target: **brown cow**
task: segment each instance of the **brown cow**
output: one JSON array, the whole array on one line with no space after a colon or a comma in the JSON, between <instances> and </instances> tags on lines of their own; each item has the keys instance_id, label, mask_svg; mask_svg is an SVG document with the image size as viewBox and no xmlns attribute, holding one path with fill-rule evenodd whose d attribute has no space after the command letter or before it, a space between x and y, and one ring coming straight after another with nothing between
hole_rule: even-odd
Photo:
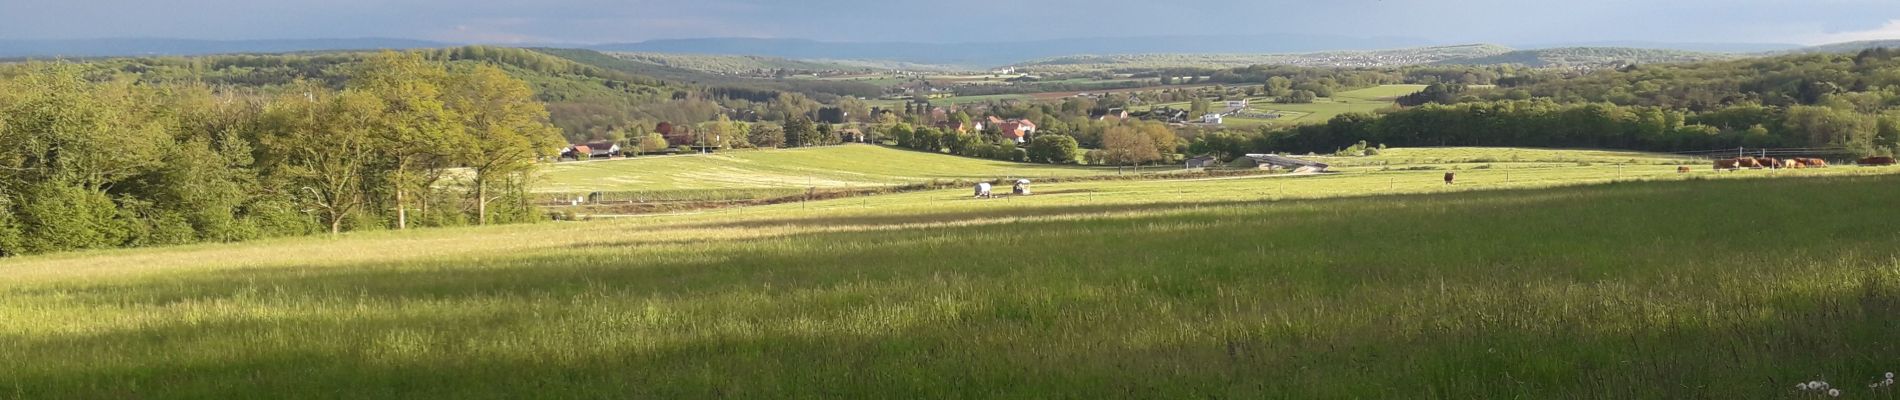
<instances>
[{"instance_id":1,"label":"brown cow","mask_svg":"<svg viewBox=\"0 0 1900 400\"><path fill-rule=\"evenodd\" d=\"M1824 168L1828 167L1828 163L1825 160L1817 158L1800 158L1798 159L1806 168Z\"/></svg>"},{"instance_id":2,"label":"brown cow","mask_svg":"<svg viewBox=\"0 0 1900 400\"><path fill-rule=\"evenodd\" d=\"M1677 170L1679 174L1680 173L1687 173L1691 172L1691 171L1690 167L1686 166L1679 166Z\"/></svg>"},{"instance_id":3,"label":"brown cow","mask_svg":"<svg viewBox=\"0 0 1900 400\"><path fill-rule=\"evenodd\" d=\"M1774 158L1768 157L1763 157L1759 158L1756 158L1756 160L1763 168L1777 169L1781 167L1781 164L1779 160Z\"/></svg>"},{"instance_id":4,"label":"brown cow","mask_svg":"<svg viewBox=\"0 0 1900 400\"><path fill-rule=\"evenodd\" d=\"M1869 157L1863 158L1857 161L1857 164L1864 166L1888 166L1895 165L1896 161L1894 157L1882 156L1876 156L1874 157Z\"/></svg>"},{"instance_id":5,"label":"brown cow","mask_svg":"<svg viewBox=\"0 0 1900 400\"><path fill-rule=\"evenodd\" d=\"M1781 161L1781 168L1792 169L1801 169L1805 165L1796 159L1785 159Z\"/></svg>"},{"instance_id":6,"label":"brown cow","mask_svg":"<svg viewBox=\"0 0 1900 400\"><path fill-rule=\"evenodd\" d=\"M1759 169L1763 168L1762 163L1757 158L1743 157L1736 159L1736 160L1739 167L1743 167L1751 169Z\"/></svg>"},{"instance_id":7,"label":"brown cow","mask_svg":"<svg viewBox=\"0 0 1900 400\"><path fill-rule=\"evenodd\" d=\"M1719 171L1722 170L1735 170L1739 168L1739 160L1735 159L1720 159L1714 161L1714 169Z\"/></svg>"}]
</instances>

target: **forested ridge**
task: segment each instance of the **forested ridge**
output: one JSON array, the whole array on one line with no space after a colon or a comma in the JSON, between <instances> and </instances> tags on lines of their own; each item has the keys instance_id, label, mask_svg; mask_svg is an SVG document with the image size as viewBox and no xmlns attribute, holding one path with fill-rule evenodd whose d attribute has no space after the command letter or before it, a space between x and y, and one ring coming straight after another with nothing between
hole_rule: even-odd
<instances>
[{"instance_id":1,"label":"forested ridge","mask_svg":"<svg viewBox=\"0 0 1900 400\"><path fill-rule=\"evenodd\" d=\"M1900 149L1900 61L1893 50L1876 49L1854 54L1807 54L1729 61L1635 66L1584 73L1543 69L1507 71L1465 83L1490 81L1495 87L1442 82L1398 101L1406 106L1375 114L1346 114L1320 125L1212 133L1195 139L1204 148L1220 148L1232 151L1331 152L1363 142L1393 146L1497 146L1592 147L1663 151L1681 151L1744 147L1826 147L1857 155L1891 154Z\"/></svg>"}]
</instances>

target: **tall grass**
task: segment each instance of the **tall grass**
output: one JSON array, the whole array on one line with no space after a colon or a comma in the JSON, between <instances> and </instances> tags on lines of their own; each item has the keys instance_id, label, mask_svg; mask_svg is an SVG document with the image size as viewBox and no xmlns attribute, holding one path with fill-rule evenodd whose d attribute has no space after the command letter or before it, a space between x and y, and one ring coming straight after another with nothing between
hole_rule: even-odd
<instances>
[{"instance_id":1,"label":"tall grass","mask_svg":"<svg viewBox=\"0 0 1900 400\"><path fill-rule=\"evenodd\" d=\"M587 223L359 234L336 240L311 239L58 255L0 262L0 398L572 398L576 397L1075 398L1748 398L1793 396L1795 381L1852 382L1900 367L1900 289L1898 176L1863 177L1637 182L1581 187L1270 202L1213 200L1193 203L1019 203L1021 207L919 207L886 212L693 216Z\"/></svg>"}]
</instances>

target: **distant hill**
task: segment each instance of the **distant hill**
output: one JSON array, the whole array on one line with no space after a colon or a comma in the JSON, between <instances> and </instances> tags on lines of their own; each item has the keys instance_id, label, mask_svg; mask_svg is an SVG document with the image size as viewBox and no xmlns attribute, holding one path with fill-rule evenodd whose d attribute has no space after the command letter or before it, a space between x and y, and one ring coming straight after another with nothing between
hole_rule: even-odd
<instances>
[{"instance_id":1,"label":"distant hill","mask_svg":"<svg viewBox=\"0 0 1900 400\"><path fill-rule=\"evenodd\" d=\"M866 69L865 67L818 61L795 60L783 58L747 55L710 55L654 53L612 53L617 57L632 61L650 63L663 66L705 72L727 74L745 74L763 70L767 71L774 70L843 70Z\"/></svg>"},{"instance_id":2,"label":"distant hill","mask_svg":"<svg viewBox=\"0 0 1900 400\"><path fill-rule=\"evenodd\" d=\"M1385 67L1436 63L1447 60L1486 57L1514 51L1508 47L1486 44L1364 51L1335 51L1295 54L1151 54L1129 55L1086 55L1055 57L1021 63L1014 66L1039 72L1073 72L1130 69L1192 68L1233 68L1264 64L1321 67Z\"/></svg>"},{"instance_id":3,"label":"distant hill","mask_svg":"<svg viewBox=\"0 0 1900 400\"><path fill-rule=\"evenodd\" d=\"M1573 47L1514 51L1490 56L1447 60L1437 63L1460 65L1492 65L1515 64L1535 67L1566 66L1604 66L1608 65L1674 63L1735 59L1743 56L1733 54L1671 50L1612 47Z\"/></svg>"},{"instance_id":4,"label":"distant hill","mask_svg":"<svg viewBox=\"0 0 1900 400\"><path fill-rule=\"evenodd\" d=\"M1791 53L1852 53L1874 48L1895 48L1900 49L1900 40L1875 40L1873 41L1861 41L1829 44L1802 48L1789 51Z\"/></svg>"},{"instance_id":5,"label":"distant hill","mask_svg":"<svg viewBox=\"0 0 1900 400\"><path fill-rule=\"evenodd\" d=\"M766 90L795 92L827 101L839 96L876 97L882 94L882 87L860 82L834 81L810 79L766 79L711 72L652 62L626 53L608 53L584 49L536 48L535 51L582 64L632 75L651 77L669 81L708 86L718 89ZM731 57L727 58L667 58L675 61L698 60L709 62L716 61L755 60L747 57ZM827 64L808 64L786 60L801 65L831 65Z\"/></svg>"},{"instance_id":6,"label":"distant hill","mask_svg":"<svg viewBox=\"0 0 1900 400\"><path fill-rule=\"evenodd\" d=\"M1514 47L1525 49L1599 48L1621 48L1671 50L1697 52L1753 54L1792 50L1802 48L1802 45L1782 43L1693 43L1633 41L1598 41L1588 42L1553 43L1514 45Z\"/></svg>"},{"instance_id":7,"label":"distant hill","mask_svg":"<svg viewBox=\"0 0 1900 400\"><path fill-rule=\"evenodd\" d=\"M751 55L806 60L814 59L881 60L981 68L1012 64L1020 61L1078 54L1120 55L1125 54L1204 54L1287 53L1344 50L1362 50L1413 47L1430 44L1426 40L1406 38L1359 38L1340 36L1287 34L1283 35L1180 36L1063 39L1015 42L959 43L855 42L826 42L798 39L721 38L656 40L636 43L596 45L589 48L604 51L686 54Z\"/></svg>"},{"instance_id":8,"label":"distant hill","mask_svg":"<svg viewBox=\"0 0 1900 400\"><path fill-rule=\"evenodd\" d=\"M68 58L91 57L233 54L244 53L280 53L338 50L408 49L450 47L448 43L406 39L382 38L254 40L237 40L233 41L149 38L108 38L101 39L15 40L0 39L0 58Z\"/></svg>"}]
</instances>

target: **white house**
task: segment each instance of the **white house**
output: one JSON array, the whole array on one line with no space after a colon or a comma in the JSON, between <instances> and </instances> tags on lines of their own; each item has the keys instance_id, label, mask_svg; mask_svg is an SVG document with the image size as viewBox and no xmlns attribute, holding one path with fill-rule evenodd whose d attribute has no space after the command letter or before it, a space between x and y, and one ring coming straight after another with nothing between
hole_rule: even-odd
<instances>
[{"instance_id":1,"label":"white house","mask_svg":"<svg viewBox=\"0 0 1900 400\"><path fill-rule=\"evenodd\" d=\"M584 145L588 150L590 158L608 158L614 156L619 155L621 151L620 145L612 141L594 141Z\"/></svg>"},{"instance_id":2,"label":"white house","mask_svg":"<svg viewBox=\"0 0 1900 400\"><path fill-rule=\"evenodd\" d=\"M1211 124L1218 125L1223 123L1223 116L1218 113L1207 113L1202 118L1202 123L1207 124Z\"/></svg>"},{"instance_id":3,"label":"white house","mask_svg":"<svg viewBox=\"0 0 1900 400\"><path fill-rule=\"evenodd\" d=\"M1226 101L1226 107L1231 110L1235 110L1244 109L1248 106L1248 102L1245 98L1241 100L1232 100Z\"/></svg>"}]
</instances>

